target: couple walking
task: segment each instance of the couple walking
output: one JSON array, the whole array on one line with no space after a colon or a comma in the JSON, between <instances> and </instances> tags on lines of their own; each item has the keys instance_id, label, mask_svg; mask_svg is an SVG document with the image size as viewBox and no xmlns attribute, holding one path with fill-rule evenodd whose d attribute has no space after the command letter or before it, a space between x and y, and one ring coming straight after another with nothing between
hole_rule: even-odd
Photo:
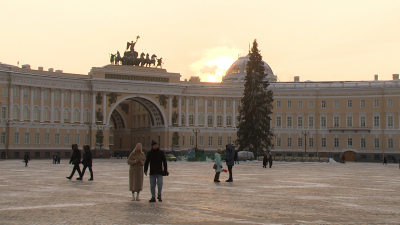
<instances>
[{"instance_id":1,"label":"couple walking","mask_svg":"<svg viewBox=\"0 0 400 225\"><path fill-rule=\"evenodd\" d=\"M225 160L226 158L226 164L228 168L229 173L229 177L227 181L226 179L226 182L233 182L232 173L232 168L234 165L234 163L235 153L231 144L227 144L229 145L226 145L226 155ZM217 166L216 170L215 168L215 173L214 182L220 182L219 179L220 174L222 171L222 165L221 156L222 152L219 148L215 154L215 163Z\"/></svg>"},{"instance_id":2,"label":"couple walking","mask_svg":"<svg viewBox=\"0 0 400 225\"><path fill-rule=\"evenodd\" d=\"M156 202L155 194L155 190L156 184L158 187L158 193L157 198L159 202L162 202L162 197L161 197L163 182L163 176L168 176L167 163L166 158L164 152L159 149L158 144L153 140L151 144L152 148L148 153L146 158L142 150L142 144L138 143L135 148L130 154L127 162L130 166L129 175L129 186L132 193L132 201L140 201L139 195L143 188L144 173L147 177L148 167L150 163L150 189L152 197L148 202Z\"/></svg>"},{"instance_id":3,"label":"couple walking","mask_svg":"<svg viewBox=\"0 0 400 225\"><path fill-rule=\"evenodd\" d=\"M81 159L81 152L78 148L78 144L73 144L72 147L73 153L70 160L69 164L74 164L74 166L70 176L65 178L71 180L76 170L78 172L79 176L80 177L75 180L82 180L82 179L87 168L89 169L90 173L90 177L89 181L93 181L92 161L92 154L90 150L90 146L86 145L83 147L85 152L84 155L82 162ZM83 168L82 172L81 172L79 164L82 163L84 167Z\"/></svg>"}]
</instances>

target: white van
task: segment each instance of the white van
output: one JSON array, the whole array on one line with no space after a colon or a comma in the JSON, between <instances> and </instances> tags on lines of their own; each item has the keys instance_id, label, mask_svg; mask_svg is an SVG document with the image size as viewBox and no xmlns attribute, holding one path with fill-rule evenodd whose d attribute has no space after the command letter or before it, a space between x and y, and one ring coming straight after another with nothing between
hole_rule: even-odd
<instances>
[{"instance_id":1,"label":"white van","mask_svg":"<svg viewBox=\"0 0 400 225\"><path fill-rule=\"evenodd\" d=\"M253 152L247 151L239 151L238 154L238 159L241 160L250 160L255 159Z\"/></svg>"}]
</instances>

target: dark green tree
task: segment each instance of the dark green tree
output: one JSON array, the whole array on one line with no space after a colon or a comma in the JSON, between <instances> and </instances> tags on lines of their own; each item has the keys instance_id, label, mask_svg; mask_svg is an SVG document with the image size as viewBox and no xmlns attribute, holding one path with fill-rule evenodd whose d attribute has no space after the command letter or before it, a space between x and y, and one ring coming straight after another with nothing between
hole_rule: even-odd
<instances>
[{"instance_id":1,"label":"dark green tree","mask_svg":"<svg viewBox=\"0 0 400 225\"><path fill-rule=\"evenodd\" d=\"M269 83L266 79L266 75L261 55L258 49L258 44L256 40L254 40L249 59L246 66L247 71L244 92L244 96L241 100L241 105L239 109L239 121L236 144L239 146L238 150L249 150L253 152L255 156L263 155L267 151L273 148L272 140L273 138L273 134L270 123L273 105L273 94L271 90L267 90Z\"/></svg>"}]
</instances>

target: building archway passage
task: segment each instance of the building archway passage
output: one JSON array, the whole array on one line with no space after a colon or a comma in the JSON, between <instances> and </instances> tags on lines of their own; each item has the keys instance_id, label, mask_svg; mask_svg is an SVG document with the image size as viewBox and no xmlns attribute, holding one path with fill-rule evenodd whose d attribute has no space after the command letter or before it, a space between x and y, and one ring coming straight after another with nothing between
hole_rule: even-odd
<instances>
[{"instance_id":1,"label":"building archway passage","mask_svg":"<svg viewBox=\"0 0 400 225\"><path fill-rule=\"evenodd\" d=\"M346 161L350 161L354 162L356 157L356 153L353 151L346 151L344 152L345 160Z\"/></svg>"}]
</instances>

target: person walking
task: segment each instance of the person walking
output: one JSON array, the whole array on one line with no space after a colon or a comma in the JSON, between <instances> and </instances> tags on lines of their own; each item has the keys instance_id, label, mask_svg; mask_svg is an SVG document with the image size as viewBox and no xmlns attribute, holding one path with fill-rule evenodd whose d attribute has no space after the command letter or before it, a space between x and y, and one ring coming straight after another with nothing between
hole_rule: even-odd
<instances>
[{"instance_id":1,"label":"person walking","mask_svg":"<svg viewBox=\"0 0 400 225\"><path fill-rule=\"evenodd\" d=\"M73 153L70 160L69 164L74 164L74 166L70 176L65 178L71 180L76 170L77 172L78 170L79 177L83 177L82 176L79 164L80 164L81 160L81 152L78 148L77 144L73 144L72 147Z\"/></svg>"},{"instance_id":2,"label":"person walking","mask_svg":"<svg viewBox=\"0 0 400 225\"><path fill-rule=\"evenodd\" d=\"M269 152L268 160L269 164L269 168L273 167L272 166L273 161L272 156L271 152L270 154Z\"/></svg>"},{"instance_id":3,"label":"person walking","mask_svg":"<svg viewBox=\"0 0 400 225\"><path fill-rule=\"evenodd\" d=\"M129 173L129 186L130 190L132 193L132 201L140 201L139 195L143 188L144 171L143 168L146 158L142 150L142 144L138 143L135 148L129 155L127 162L130 166ZM136 192L137 193L136 197L136 199L134 193Z\"/></svg>"},{"instance_id":4,"label":"person walking","mask_svg":"<svg viewBox=\"0 0 400 225\"><path fill-rule=\"evenodd\" d=\"M235 163L239 164L238 156L238 152L236 150L235 153L234 158L235 164L237 164Z\"/></svg>"},{"instance_id":5,"label":"person walking","mask_svg":"<svg viewBox=\"0 0 400 225\"><path fill-rule=\"evenodd\" d=\"M268 155L266 155L268 154L264 155L263 160L263 168L267 168L268 161L269 159L268 160Z\"/></svg>"},{"instance_id":6,"label":"person walking","mask_svg":"<svg viewBox=\"0 0 400 225\"><path fill-rule=\"evenodd\" d=\"M86 145L82 148L84 148L84 153L82 162L81 162L83 165L84 166L81 173L81 177L77 178L77 180L82 180L83 177L86 170L86 168L88 168L90 173L90 179L87 181L93 181L92 161L92 154L90 150L90 146L88 145Z\"/></svg>"},{"instance_id":7,"label":"person walking","mask_svg":"<svg viewBox=\"0 0 400 225\"><path fill-rule=\"evenodd\" d=\"M30 158L27 152L26 152L24 156L25 167L29 166L28 165L28 161L29 163Z\"/></svg>"},{"instance_id":8,"label":"person walking","mask_svg":"<svg viewBox=\"0 0 400 225\"><path fill-rule=\"evenodd\" d=\"M57 162L57 154L56 152L53 156L53 164L56 164Z\"/></svg>"},{"instance_id":9,"label":"person walking","mask_svg":"<svg viewBox=\"0 0 400 225\"><path fill-rule=\"evenodd\" d=\"M150 202L156 202L155 195L155 187L157 183L158 189L158 195L157 199L161 202L162 202L162 198L161 198L163 182L163 176L168 176L167 164L166 157L163 151L160 150L157 143L153 140L152 139L151 145L151 149L148 153L146 159L144 167L144 173L147 177L147 173L149 164L150 164L150 189L152 197L149 201Z\"/></svg>"},{"instance_id":10,"label":"person walking","mask_svg":"<svg viewBox=\"0 0 400 225\"><path fill-rule=\"evenodd\" d=\"M383 163L384 166L386 164L387 166L387 160L386 156L384 156Z\"/></svg>"},{"instance_id":11,"label":"person walking","mask_svg":"<svg viewBox=\"0 0 400 225\"><path fill-rule=\"evenodd\" d=\"M226 147L226 164L228 167L229 175L229 179L225 181L228 182L233 182L232 173L232 168L234 165L234 153L235 155L233 148L231 144L227 144Z\"/></svg>"},{"instance_id":12,"label":"person walking","mask_svg":"<svg viewBox=\"0 0 400 225\"><path fill-rule=\"evenodd\" d=\"M215 153L215 157L214 161L216 166L215 171L214 183L215 182L220 182L219 179L220 174L222 171L221 152L222 153L221 149L217 149L217 152Z\"/></svg>"}]
</instances>

